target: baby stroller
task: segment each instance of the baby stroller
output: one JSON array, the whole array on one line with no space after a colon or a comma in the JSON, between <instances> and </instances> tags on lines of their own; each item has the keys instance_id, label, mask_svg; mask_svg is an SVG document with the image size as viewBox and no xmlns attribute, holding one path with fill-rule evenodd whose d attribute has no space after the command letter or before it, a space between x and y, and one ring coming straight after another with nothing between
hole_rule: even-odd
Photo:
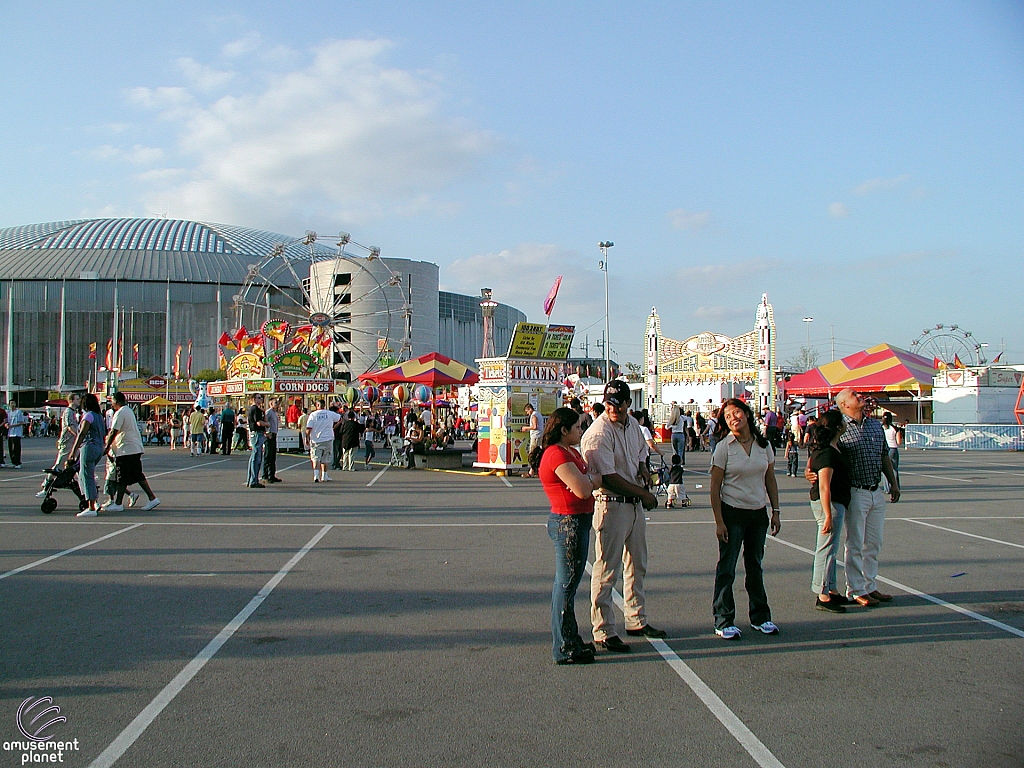
<instances>
[{"instance_id":1,"label":"baby stroller","mask_svg":"<svg viewBox=\"0 0 1024 768\"><path fill-rule=\"evenodd\" d=\"M77 459L70 465L60 468L43 470L46 475L42 489L45 494L40 505L41 511L46 514L52 513L58 506L58 501L51 495L55 489L69 489L78 497L79 512L87 509L88 503L81 490L78 481L79 463Z\"/></svg>"},{"instance_id":2,"label":"baby stroller","mask_svg":"<svg viewBox=\"0 0 1024 768\"><path fill-rule=\"evenodd\" d=\"M667 496L669 480L669 467L665 462L663 457L661 457L661 464L652 474L652 482L653 486L651 490L656 497Z\"/></svg>"}]
</instances>

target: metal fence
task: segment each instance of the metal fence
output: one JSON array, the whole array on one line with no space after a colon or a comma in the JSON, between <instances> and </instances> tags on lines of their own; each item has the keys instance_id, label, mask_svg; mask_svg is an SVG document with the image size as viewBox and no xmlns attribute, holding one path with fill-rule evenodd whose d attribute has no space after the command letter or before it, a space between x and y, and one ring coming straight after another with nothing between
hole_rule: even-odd
<instances>
[{"instance_id":1,"label":"metal fence","mask_svg":"<svg viewBox=\"0 0 1024 768\"><path fill-rule=\"evenodd\" d=\"M905 447L925 449L966 450L1024 450L1024 427L1017 425L995 424L908 424L905 429Z\"/></svg>"}]
</instances>

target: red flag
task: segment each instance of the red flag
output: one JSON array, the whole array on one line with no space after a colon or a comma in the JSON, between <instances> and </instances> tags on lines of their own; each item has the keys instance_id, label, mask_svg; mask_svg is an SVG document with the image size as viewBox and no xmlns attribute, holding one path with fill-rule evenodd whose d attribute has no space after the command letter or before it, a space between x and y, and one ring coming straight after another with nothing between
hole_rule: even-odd
<instances>
[{"instance_id":1,"label":"red flag","mask_svg":"<svg viewBox=\"0 0 1024 768\"><path fill-rule=\"evenodd\" d=\"M105 367L109 370L113 369L113 339L108 339L107 349L105 359Z\"/></svg>"},{"instance_id":2,"label":"red flag","mask_svg":"<svg viewBox=\"0 0 1024 768\"><path fill-rule=\"evenodd\" d=\"M959 358L957 353L955 354L953 364L955 368L959 369L963 369L966 367Z\"/></svg>"},{"instance_id":3,"label":"red flag","mask_svg":"<svg viewBox=\"0 0 1024 768\"><path fill-rule=\"evenodd\" d=\"M218 341L219 345L227 347L232 345L232 337L226 332L224 332Z\"/></svg>"},{"instance_id":4,"label":"red flag","mask_svg":"<svg viewBox=\"0 0 1024 768\"><path fill-rule=\"evenodd\" d=\"M93 342L89 344L89 352L88 359L97 359L97 342Z\"/></svg>"},{"instance_id":5,"label":"red flag","mask_svg":"<svg viewBox=\"0 0 1024 768\"><path fill-rule=\"evenodd\" d=\"M550 316L552 312L560 285L563 276L559 275L556 279L547 296L544 302L543 307L545 315Z\"/></svg>"},{"instance_id":6,"label":"red flag","mask_svg":"<svg viewBox=\"0 0 1024 768\"><path fill-rule=\"evenodd\" d=\"M175 358L173 368L173 374L176 379L180 377L180 361L182 348L182 344L178 344L176 350L175 354Z\"/></svg>"},{"instance_id":7,"label":"red flag","mask_svg":"<svg viewBox=\"0 0 1024 768\"><path fill-rule=\"evenodd\" d=\"M241 351L243 342L248 338L248 332L243 324L237 331L234 335L234 339L238 346L239 351Z\"/></svg>"},{"instance_id":8,"label":"red flag","mask_svg":"<svg viewBox=\"0 0 1024 768\"><path fill-rule=\"evenodd\" d=\"M186 370L186 378L191 376L192 361L193 362L192 348L193 344L192 339L188 339L188 350Z\"/></svg>"},{"instance_id":9,"label":"red flag","mask_svg":"<svg viewBox=\"0 0 1024 768\"><path fill-rule=\"evenodd\" d=\"M139 344L137 343L133 345L133 359L136 364L139 360Z\"/></svg>"}]
</instances>

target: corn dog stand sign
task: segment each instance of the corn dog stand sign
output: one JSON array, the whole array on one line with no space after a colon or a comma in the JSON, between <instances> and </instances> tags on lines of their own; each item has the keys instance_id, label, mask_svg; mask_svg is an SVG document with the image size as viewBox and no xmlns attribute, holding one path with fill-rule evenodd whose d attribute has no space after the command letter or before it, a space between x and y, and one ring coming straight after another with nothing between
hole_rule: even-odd
<instances>
[{"instance_id":1,"label":"corn dog stand sign","mask_svg":"<svg viewBox=\"0 0 1024 768\"><path fill-rule=\"evenodd\" d=\"M526 403L531 403L540 415L547 417L562 404L562 392L568 372L566 364L574 333L574 326L548 325L523 322L516 325L507 356L475 360L481 377L478 386L478 444L476 466L504 472L525 470L528 466L529 436L528 430L529 420L525 412Z\"/></svg>"}]
</instances>

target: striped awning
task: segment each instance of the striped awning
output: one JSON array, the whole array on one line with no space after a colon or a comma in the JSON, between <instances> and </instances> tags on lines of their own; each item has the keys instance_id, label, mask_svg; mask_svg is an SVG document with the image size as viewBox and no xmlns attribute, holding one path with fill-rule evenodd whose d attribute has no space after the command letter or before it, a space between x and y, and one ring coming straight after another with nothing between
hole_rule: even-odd
<instances>
[{"instance_id":1,"label":"striped awning","mask_svg":"<svg viewBox=\"0 0 1024 768\"><path fill-rule=\"evenodd\" d=\"M385 369L364 373L358 377L360 381L378 384L391 384L406 383L425 384L431 387L454 385L470 385L479 381L479 375L473 369L462 363L435 352L418 358L400 363Z\"/></svg>"},{"instance_id":2,"label":"striped awning","mask_svg":"<svg viewBox=\"0 0 1024 768\"><path fill-rule=\"evenodd\" d=\"M935 372L934 361L888 344L881 344L792 377L785 384L786 395L829 396L845 388L850 388L867 393L898 392L931 392Z\"/></svg>"}]
</instances>

